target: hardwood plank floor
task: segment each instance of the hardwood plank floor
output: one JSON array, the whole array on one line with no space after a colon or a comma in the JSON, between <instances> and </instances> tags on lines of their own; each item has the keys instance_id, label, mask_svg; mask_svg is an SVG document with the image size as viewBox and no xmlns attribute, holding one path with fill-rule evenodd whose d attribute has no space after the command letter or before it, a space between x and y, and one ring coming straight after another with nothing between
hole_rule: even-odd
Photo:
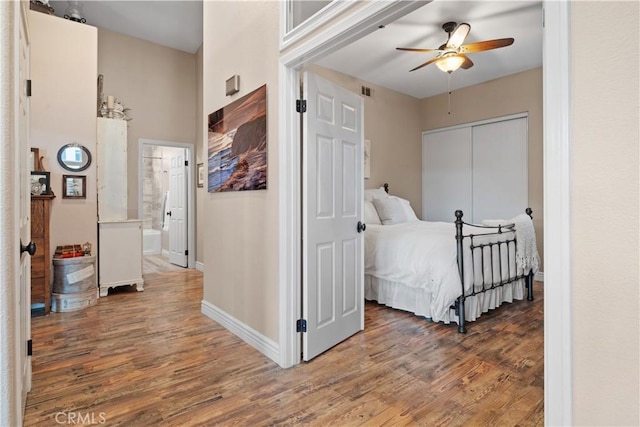
<instances>
[{"instance_id":1,"label":"hardwood plank floor","mask_svg":"<svg viewBox=\"0 0 640 427\"><path fill-rule=\"evenodd\" d=\"M25 426L80 425L166 426L233 425L387 426L406 425L443 426L543 426L543 300L541 284L535 283L536 301L518 301L469 324L469 334L459 335L453 325L435 324L412 315L367 302L365 330L309 362L285 370L200 313L202 294L202 272L184 269L145 276L145 292L123 287L84 311L52 314L32 319L33 355L33 386L27 400Z\"/></svg>"},{"instance_id":2,"label":"hardwood plank floor","mask_svg":"<svg viewBox=\"0 0 640 427\"><path fill-rule=\"evenodd\" d=\"M143 255L143 275L152 274L162 272L180 270L184 268L170 263L167 257L163 255L157 254L153 255Z\"/></svg>"}]
</instances>

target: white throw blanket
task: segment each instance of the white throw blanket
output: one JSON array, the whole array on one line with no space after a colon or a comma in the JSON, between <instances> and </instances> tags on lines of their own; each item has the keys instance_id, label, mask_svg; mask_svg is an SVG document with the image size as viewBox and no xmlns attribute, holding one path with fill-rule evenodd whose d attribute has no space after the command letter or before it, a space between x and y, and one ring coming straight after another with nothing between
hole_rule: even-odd
<instances>
[{"instance_id":1,"label":"white throw blanket","mask_svg":"<svg viewBox=\"0 0 640 427\"><path fill-rule=\"evenodd\" d=\"M517 242L516 243L516 264L518 268L522 268L526 273L531 269L535 275L539 269L539 257L534 229L532 220L527 214L520 214L508 222L510 222L515 224Z\"/></svg>"}]
</instances>

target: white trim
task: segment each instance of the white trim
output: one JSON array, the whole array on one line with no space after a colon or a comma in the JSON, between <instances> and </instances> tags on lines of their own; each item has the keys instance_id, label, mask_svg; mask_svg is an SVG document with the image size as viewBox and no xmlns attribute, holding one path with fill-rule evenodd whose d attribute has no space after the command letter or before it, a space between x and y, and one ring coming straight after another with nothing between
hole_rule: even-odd
<instances>
[{"instance_id":1,"label":"white trim","mask_svg":"<svg viewBox=\"0 0 640 427\"><path fill-rule=\"evenodd\" d=\"M170 251L167 249L162 249L161 251L161 255L166 258L169 258Z\"/></svg>"},{"instance_id":2,"label":"white trim","mask_svg":"<svg viewBox=\"0 0 640 427\"><path fill-rule=\"evenodd\" d=\"M288 25L290 21L289 16L289 12L290 0L284 0L284 4L280 9L281 21L280 30L280 50L284 50L287 47L297 42L309 34L320 26L330 21L357 4L355 1L334 1L323 8L291 30L287 31Z\"/></svg>"},{"instance_id":3,"label":"white trim","mask_svg":"<svg viewBox=\"0 0 640 427\"><path fill-rule=\"evenodd\" d=\"M201 300L201 310L202 314L215 321L263 354L278 364L279 358L279 352L277 343L215 306L205 300Z\"/></svg>"},{"instance_id":4,"label":"white trim","mask_svg":"<svg viewBox=\"0 0 640 427\"><path fill-rule=\"evenodd\" d=\"M545 239L544 245L546 282L544 288L544 391L545 425L572 425L573 390L572 385L572 280L571 173L571 97L570 2L553 0L544 2L543 89L544 131L543 161L544 167L544 213L545 235L554 237Z\"/></svg>"},{"instance_id":5,"label":"white trim","mask_svg":"<svg viewBox=\"0 0 640 427\"><path fill-rule=\"evenodd\" d=\"M521 112L523 113L518 113L481 120L473 122L463 123L446 127L426 130L421 133L423 137L426 135L445 131L449 131L464 128L477 126L494 123L511 120L522 118L528 118L529 114L528 112ZM527 128L528 131L528 125Z\"/></svg>"},{"instance_id":6,"label":"white trim","mask_svg":"<svg viewBox=\"0 0 640 427\"><path fill-rule=\"evenodd\" d=\"M534 277L534 281L544 282L544 273L541 271L540 271L536 273Z\"/></svg>"},{"instance_id":7,"label":"white trim","mask_svg":"<svg viewBox=\"0 0 640 427\"><path fill-rule=\"evenodd\" d=\"M2 30L0 34L0 97L0 133L3 142L0 146L0 188L3 192L0 203L0 284L0 425L22 425L22 373L20 367L19 347L20 335L20 311L17 304L20 285L20 260L18 248L20 217L19 213L20 205L19 171L16 160L19 148L16 125L17 95L17 76L19 15L17 2L0 2L0 23Z\"/></svg>"},{"instance_id":8,"label":"white trim","mask_svg":"<svg viewBox=\"0 0 640 427\"><path fill-rule=\"evenodd\" d=\"M187 259L187 268L195 268L195 255L196 251L195 246L195 213L196 209L195 204L196 192L196 188L194 176L196 167L194 163L196 158L194 150L194 144L178 142L147 139L138 139L138 216L142 221L143 211L143 147L145 144L171 147L183 148L187 150L186 159L189 165L186 167L187 201L187 248L188 252Z\"/></svg>"},{"instance_id":9,"label":"white trim","mask_svg":"<svg viewBox=\"0 0 640 427\"><path fill-rule=\"evenodd\" d=\"M281 62L291 68L299 68L341 48L376 30L379 25L385 25L429 3L432 0L393 0L391 1L375 1L359 2L362 6L352 14L341 21L334 24L291 49L290 51L281 56ZM309 25L312 31L319 29L325 22L317 22L315 16L309 19Z\"/></svg>"},{"instance_id":10,"label":"white trim","mask_svg":"<svg viewBox=\"0 0 640 427\"><path fill-rule=\"evenodd\" d=\"M301 349L299 335L296 331L295 322L301 315L301 290L300 286L301 270L301 250L300 167L300 142L297 122L291 118L297 117L294 106L299 94L299 77L297 71L280 63L279 70L279 128L282 136L281 141L290 142L282 149L278 150L279 200L279 228L280 232L279 247L279 333L280 355L279 366L287 368L300 363Z\"/></svg>"},{"instance_id":11,"label":"white trim","mask_svg":"<svg viewBox=\"0 0 640 427\"><path fill-rule=\"evenodd\" d=\"M195 264L195 268L200 271L203 272L204 272L204 264L202 262L198 261L196 261Z\"/></svg>"}]
</instances>

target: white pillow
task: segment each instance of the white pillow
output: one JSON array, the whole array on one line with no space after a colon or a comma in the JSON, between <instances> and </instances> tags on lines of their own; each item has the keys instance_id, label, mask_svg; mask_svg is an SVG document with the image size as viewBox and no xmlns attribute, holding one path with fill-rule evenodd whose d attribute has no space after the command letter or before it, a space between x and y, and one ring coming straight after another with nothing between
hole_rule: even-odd
<instances>
[{"instance_id":1,"label":"white pillow","mask_svg":"<svg viewBox=\"0 0 640 427\"><path fill-rule=\"evenodd\" d=\"M372 224L381 225L381 222L375 207L372 201L364 201L364 220L365 224Z\"/></svg>"},{"instance_id":2,"label":"white pillow","mask_svg":"<svg viewBox=\"0 0 640 427\"><path fill-rule=\"evenodd\" d=\"M389 196L385 191L383 187L379 187L381 188L373 189L368 189L364 190L364 200L367 201L373 201L374 198L378 198L382 199L390 197Z\"/></svg>"},{"instance_id":3,"label":"white pillow","mask_svg":"<svg viewBox=\"0 0 640 427\"><path fill-rule=\"evenodd\" d=\"M407 219L404 207L401 201L396 198L374 198L373 203L383 225L392 225L407 222Z\"/></svg>"},{"instance_id":4,"label":"white pillow","mask_svg":"<svg viewBox=\"0 0 640 427\"><path fill-rule=\"evenodd\" d=\"M405 199L395 196L388 196L391 198L399 199L403 206L404 211L407 221L419 221L419 220L411 206L409 201Z\"/></svg>"}]
</instances>

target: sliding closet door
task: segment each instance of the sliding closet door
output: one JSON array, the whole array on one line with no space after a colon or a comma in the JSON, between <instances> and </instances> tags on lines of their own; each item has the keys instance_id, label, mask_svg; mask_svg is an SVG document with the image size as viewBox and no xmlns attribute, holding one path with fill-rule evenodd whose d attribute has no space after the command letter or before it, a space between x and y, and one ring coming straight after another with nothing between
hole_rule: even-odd
<instances>
[{"instance_id":1,"label":"sliding closet door","mask_svg":"<svg viewBox=\"0 0 640 427\"><path fill-rule=\"evenodd\" d=\"M485 219L509 219L523 212L528 205L527 117L523 117L497 122L472 126L472 184L473 222L478 223Z\"/></svg>"},{"instance_id":2,"label":"sliding closet door","mask_svg":"<svg viewBox=\"0 0 640 427\"><path fill-rule=\"evenodd\" d=\"M427 133L423 134L423 220L432 221L444 221L451 222L455 220L455 211L459 209L464 212L466 221L470 221L472 208L471 204L472 196L472 168L471 127L464 127Z\"/></svg>"}]
</instances>

